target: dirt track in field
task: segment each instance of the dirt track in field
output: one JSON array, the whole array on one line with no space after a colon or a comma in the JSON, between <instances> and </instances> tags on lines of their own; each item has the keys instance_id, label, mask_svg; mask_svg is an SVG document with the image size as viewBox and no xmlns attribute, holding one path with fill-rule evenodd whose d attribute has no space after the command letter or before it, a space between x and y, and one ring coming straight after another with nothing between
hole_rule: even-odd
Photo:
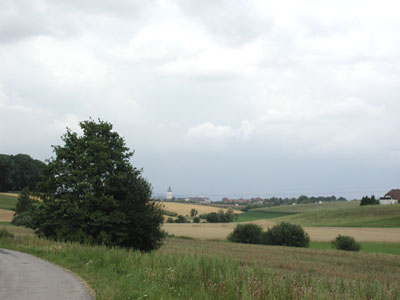
<instances>
[{"instance_id":1,"label":"dirt track in field","mask_svg":"<svg viewBox=\"0 0 400 300\"><path fill-rule=\"evenodd\" d=\"M304 227L305 231L309 234L312 241L330 241L340 234L354 237L357 241L370 242L400 242L400 228L360 228L338 227ZM181 224L167 223L163 225L163 229L170 234L174 234L176 236L184 236L201 239L212 239L221 240L226 239L227 235L233 230L237 223L205 223L195 224L191 223ZM267 220L260 220L251 222L259 225L266 229L276 224Z\"/></svg>"}]
</instances>

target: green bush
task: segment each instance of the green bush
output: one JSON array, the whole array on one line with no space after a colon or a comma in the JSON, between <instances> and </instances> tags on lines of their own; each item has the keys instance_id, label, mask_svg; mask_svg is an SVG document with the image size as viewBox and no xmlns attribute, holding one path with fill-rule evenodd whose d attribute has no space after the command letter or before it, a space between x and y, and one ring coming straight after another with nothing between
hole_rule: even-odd
<instances>
[{"instance_id":1,"label":"green bush","mask_svg":"<svg viewBox=\"0 0 400 300\"><path fill-rule=\"evenodd\" d=\"M178 215L177 220L176 218L175 223L187 223L187 221L186 217L185 217L182 215Z\"/></svg>"},{"instance_id":2,"label":"green bush","mask_svg":"<svg viewBox=\"0 0 400 300\"><path fill-rule=\"evenodd\" d=\"M259 244L261 243L262 235L262 227L258 225L249 223L251 224L238 224L233 231L233 232L228 235L228 240L232 242L242 243L255 244Z\"/></svg>"},{"instance_id":3,"label":"green bush","mask_svg":"<svg viewBox=\"0 0 400 300\"><path fill-rule=\"evenodd\" d=\"M331 241L333 247L339 250L352 251L359 251L361 248L360 244L356 242L354 238L349 236L346 236L338 235L335 239Z\"/></svg>"},{"instance_id":4,"label":"green bush","mask_svg":"<svg viewBox=\"0 0 400 300\"><path fill-rule=\"evenodd\" d=\"M28 228L33 226L33 220L31 214L27 211L14 216L11 222L11 224L15 225L16 226L23 226L28 227Z\"/></svg>"},{"instance_id":5,"label":"green bush","mask_svg":"<svg viewBox=\"0 0 400 300\"><path fill-rule=\"evenodd\" d=\"M5 229L3 228L1 229L0 230L0 238L14 238L14 235Z\"/></svg>"},{"instance_id":6,"label":"green bush","mask_svg":"<svg viewBox=\"0 0 400 300\"><path fill-rule=\"evenodd\" d=\"M283 223L278 224L271 228L266 232L262 232L262 243L268 245L292 246L295 247L308 247L309 245L310 239L308 235L301 226L285 222L281 222Z\"/></svg>"},{"instance_id":7,"label":"green bush","mask_svg":"<svg viewBox=\"0 0 400 300\"><path fill-rule=\"evenodd\" d=\"M200 218L196 216L193 218L193 222L196 223L200 223Z\"/></svg>"},{"instance_id":8,"label":"green bush","mask_svg":"<svg viewBox=\"0 0 400 300\"><path fill-rule=\"evenodd\" d=\"M174 219L173 219L170 217L169 217L166 222L169 223L174 223Z\"/></svg>"},{"instance_id":9,"label":"green bush","mask_svg":"<svg viewBox=\"0 0 400 300\"><path fill-rule=\"evenodd\" d=\"M163 215L171 216L172 217L176 217L178 214L176 212L166 211L168 210L163 210Z\"/></svg>"}]
</instances>

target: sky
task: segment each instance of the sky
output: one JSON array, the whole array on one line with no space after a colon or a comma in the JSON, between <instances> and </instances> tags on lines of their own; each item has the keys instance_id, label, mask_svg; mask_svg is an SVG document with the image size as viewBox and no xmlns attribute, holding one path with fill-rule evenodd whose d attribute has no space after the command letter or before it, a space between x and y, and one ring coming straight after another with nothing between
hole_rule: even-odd
<instances>
[{"instance_id":1,"label":"sky","mask_svg":"<svg viewBox=\"0 0 400 300\"><path fill-rule=\"evenodd\" d=\"M400 188L400 116L400 2L391 0L373 1L346 0L324 1L205 0L199 1L171 0L86 0L1 0L0 5L0 153L9 154L25 153L43 161L53 156L51 145L62 145L61 137L67 127L79 132L79 122L91 118L110 122L135 153L131 162L136 168L143 168L143 175L152 184L154 195L165 194L170 185L175 195L196 196L202 194L216 200L226 197L258 197L313 195L337 195L352 199L371 194L381 196L392 188Z\"/></svg>"}]
</instances>

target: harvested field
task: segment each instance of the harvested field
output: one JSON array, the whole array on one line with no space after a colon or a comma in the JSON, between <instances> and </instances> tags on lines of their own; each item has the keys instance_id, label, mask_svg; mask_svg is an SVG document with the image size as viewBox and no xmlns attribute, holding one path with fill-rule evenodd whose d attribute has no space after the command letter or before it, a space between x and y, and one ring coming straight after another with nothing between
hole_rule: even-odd
<instances>
[{"instance_id":1,"label":"harvested field","mask_svg":"<svg viewBox=\"0 0 400 300\"><path fill-rule=\"evenodd\" d=\"M18 198L19 194L15 193L0 193L0 195L10 196L13 197Z\"/></svg>"},{"instance_id":2,"label":"harvested field","mask_svg":"<svg viewBox=\"0 0 400 300\"><path fill-rule=\"evenodd\" d=\"M309 234L312 241L330 241L340 234L354 237L357 241L364 242L400 242L400 228L358 228L336 227L304 227L305 231ZM237 223L205 223L195 224L191 223L179 224L168 223L163 225L163 229L170 234L177 236L185 236L205 240L209 239L224 240L227 236L233 230ZM276 224L269 220L258 220L253 222L263 227L264 230Z\"/></svg>"},{"instance_id":3,"label":"harvested field","mask_svg":"<svg viewBox=\"0 0 400 300\"><path fill-rule=\"evenodd\" d=\"M8 210L0 209L0 222L11 222L12 219L14 214L14 211Z\"/></svg>"},{"instance_id":4,"label":"harvested field","mask_svg":"<svg viewBox=\"0 0 400 300\"><path fill-rule=\"evenodd\" d=\"M162 202L164 209L168 211L177 213L179 215L184 215L182 216L190 215L190 212L193 208L197 210L199 214L209 213L214 212L218 212L221 208L210 206L205 206L197 204L192 204L168 202ZM240 211L235 211L235 213L243 213ZM225 209L222 210L226 211Z\"/></svg>"}]
</instances>

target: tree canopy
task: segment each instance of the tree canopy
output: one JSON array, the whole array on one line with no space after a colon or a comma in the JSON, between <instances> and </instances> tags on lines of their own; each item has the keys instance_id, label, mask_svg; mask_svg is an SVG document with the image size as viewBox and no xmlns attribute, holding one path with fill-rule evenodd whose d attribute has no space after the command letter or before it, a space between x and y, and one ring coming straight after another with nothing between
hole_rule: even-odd
<instances>
[{"instance_id":1,"label":"tree canopy","mask_svg":"<svg viewBox=\"0 0 400 300\"><path fill-rule=\"evenodd\" d=\"M41 174L44 167L45 167L45 163L38 160L32 159L29 155L25 154L9 155L4 154L0 154L0 192L15 191L19 191L25 188L34 189L37 183L40 179Z\"/></svg>"},{"instance_id":2,"label":"tree canopy","mask_svg":"<svg viewBox=\"0 0 400 300\"><path fill-rule=\"evenodd\" d=\"M151 186L141 175L142 171L132 166L129 161L133 154L126 145L124 139L116 132L112 130L112 126L109 122L89 120L79 123L83 132L81 136L69 129L62 137L64 146L53 146L56 157L50 159L44 173L44 180L39 184L38 195L43 201L33 212L33 226L37 234L53 239L125 247L149 251L160 246L163 237L163 233L160 228L163 220L162 211L158 204L150 201L151 193Z\"/></svg>"}]
</instances>

